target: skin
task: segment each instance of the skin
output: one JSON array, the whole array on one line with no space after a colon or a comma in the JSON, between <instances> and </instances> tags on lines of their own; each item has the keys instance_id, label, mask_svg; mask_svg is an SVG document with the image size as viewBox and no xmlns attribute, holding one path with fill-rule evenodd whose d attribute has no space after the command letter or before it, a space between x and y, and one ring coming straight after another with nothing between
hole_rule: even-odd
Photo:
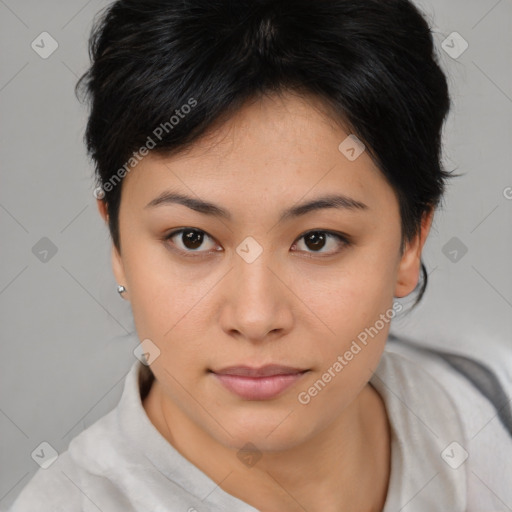
<instances>
[{"instance_id":1,"label":"skin","mask_svg":"<svg viewBox=\"0 0 512 512\"><path fill-rule=\"evenodd\" d=\"M410 294L419 280L421 251L431 226L432 212L425 216L417 236L400 253L401 231L399 207L394 191L366 152L351 162L337 148L349 133L325 116L319 99L288 94L252 101L185 152L167 157L150 153L124 178L119 216L121 251L113 247L112 260L116 280L127 288L124 298L130 301L139 340L151 339L161 352L150 367L157 378L142 405L154 426L176 449L229 493L265 512L381 511L385 501L390 475L390 426L382 398L368 382L384 350L389 323L305 406L298 401L298 393L307 390L350 346L356 336L392 307L393 298ZM209 370L235 365L261 366L269 362L311 370L278 397L270 400L244 400L223 387ZM281 210L329 193L343 194L366 204L366 210L325 208L278 223ZM170 189L217 204L231 213L232 220L219 219L174 203L146 209L148 202ZM323 247L307 243L303 235L312 230L340 232L351 237L349 246L328 237ZM180 234L165 242L165 234L182 227L200 229L206 236L195 253ZM248 264L235 250L248 235L254 238L264 250L256 260ZM236 454L248 441L257 447L262 457L251 467L244 465ZM101 215L108 220L104 202L97 201ZM198 257L186 257L176 252L181 249Z\"/></svg>"}]
</instances>

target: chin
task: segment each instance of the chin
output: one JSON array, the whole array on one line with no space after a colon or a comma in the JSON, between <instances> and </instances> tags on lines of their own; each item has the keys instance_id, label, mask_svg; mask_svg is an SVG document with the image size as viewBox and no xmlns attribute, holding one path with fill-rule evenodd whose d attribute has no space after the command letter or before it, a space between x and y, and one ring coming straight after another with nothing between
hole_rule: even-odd
<instances>
[{"instance_id":1,"label":"chin","mask_svg":"<svg viewBox=\"0 0 512 512\"><path fill-rule=\"evenodd\" d=\"M293 411L290 415L290 409L284 409L272 414L267 413L260 416L253 411L242 417L225 416L222 424L230 434L228 434L222 429L216 429L216 434L212 434L218 442L231 449L238 451L249 443L255 446L259 451L276 452L291 449L304 442L314 434L314 425L308 426L302 418L301 422Z\"/></svg>"}]
</instances>

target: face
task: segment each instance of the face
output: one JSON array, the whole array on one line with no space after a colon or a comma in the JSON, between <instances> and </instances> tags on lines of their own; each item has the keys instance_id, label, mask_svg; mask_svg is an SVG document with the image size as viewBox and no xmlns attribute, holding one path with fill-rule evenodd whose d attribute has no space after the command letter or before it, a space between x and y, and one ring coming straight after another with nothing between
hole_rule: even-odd
<instances>
[{"instance_id":1,"label":"face","mask_svg":"<svg viewBox=\"0 0 512 512\"><path fill-rule=\"evenodd\" d=\"M161 352L151 366L170 408L226 447L239 448L249 441L266 451L290 448L314 436L347 410L365 387L382 354L393 311L393 298L410 294L418 281L421 249L430 224L428 218L421 233L400 254L401 226L398 203L393 190L366 152L350 160L338 148L349 134L328 120L315 99L288 95L254 101L188 151L168 158L149 154L124 178L119 216L121 254L113 250L113 263L116 280L127 288L139 340L149 339ZM258 368L271 364L295 368L294 376L269 377L265 383L242 377L218 377L221 370L235 366ZM191 197L189 206L162 197L166 192ZM307 209L298 207L328 196L329 200ZM217 207L199 207L199 201L210 203Z\"/></svg>"}]
</instances>

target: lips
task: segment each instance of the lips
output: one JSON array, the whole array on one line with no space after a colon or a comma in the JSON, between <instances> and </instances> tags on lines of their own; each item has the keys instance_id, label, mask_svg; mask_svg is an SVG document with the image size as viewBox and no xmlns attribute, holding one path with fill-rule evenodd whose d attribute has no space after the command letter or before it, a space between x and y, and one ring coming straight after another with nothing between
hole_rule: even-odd
<instances>
[{"instance_id":1,"label":"lips","mask_svg":"<svg viewBox=\"0 0 512 512\"><path fill-rule=\"evenodd\" d=\"M215 378L222 384L224 388L233 393L246 400L268 400L276 397L280 395L287 389L300 380L309 370L304 370L297 368L279 365L268 365L258 368L246 366L234 366L217 371L212 372Z\"/></svg>"},{"instance_id":2,"label":"lips","mask_svg":"<svg viewBox=\"0 0 512 512\"><path fill-rule=\"evenodd\" d=\"M229 375L247 377L265 377L277 375L293 375L301 373L307 370L285 366L271 364L258 368L246 366L236 366L230 367L217 371L212 372L219 375Z\"/></svg>"}]
</instances>

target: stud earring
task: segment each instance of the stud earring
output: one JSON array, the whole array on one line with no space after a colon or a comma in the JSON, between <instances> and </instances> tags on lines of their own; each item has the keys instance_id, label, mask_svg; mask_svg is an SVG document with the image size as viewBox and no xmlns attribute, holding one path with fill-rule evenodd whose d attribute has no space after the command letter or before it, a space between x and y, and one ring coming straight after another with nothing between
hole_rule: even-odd
<instances>
[{"instance_id":1,"label":"stud earring","mask_svg":"<svg viewBox=\"0 0 512 512\"><path fill-rule=\"evenodd\" d=\"M126 288L122 285L118 285L117 288L117 292L118 290L119 295L122 295L125 291L126 293Z\"/></svg>"}]
</instances>

